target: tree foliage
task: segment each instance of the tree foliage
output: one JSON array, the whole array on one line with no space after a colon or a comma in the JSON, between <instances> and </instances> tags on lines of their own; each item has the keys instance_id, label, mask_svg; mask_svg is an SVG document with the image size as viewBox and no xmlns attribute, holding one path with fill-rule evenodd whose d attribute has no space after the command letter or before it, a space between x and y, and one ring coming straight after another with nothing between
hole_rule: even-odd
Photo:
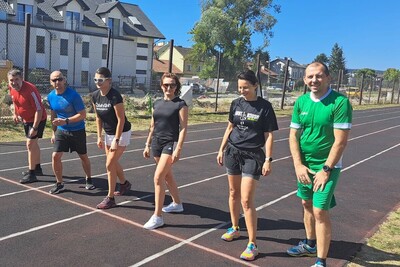
<instances>
[{"instance_id":1,"label":"tree foliage","mask_svg":"<svg viewBox=\"0 0 400 267\"><path fill-rule=\"evenodd\" d=\"M314 62L318 62L323 63L327 65L328 65L329 61L329 59L325 53L320 53L322 54L317 55L313 61Z\"/></svg>"},{"instance_id":2,"label":"tree foliage","mask_svg":"<svg viewBox=\"0 0 400 267\"><path fill-rule=\"evenodd\" d=\"M390 82L396 82L399 78L400 80L400 70L398 70L394 68L388 68L384 73L383 78L384 76L384 79Z\"/></svg>"},{"instance_id":3,"label":"tree foliage","mask_svg":"<svg viewBox=\"0 0 400 267\"><path fill-rule=\"evenodd\" d=\"M366 77L371 77L371 78L376 76L376 74L375 70L373 70L368 68L365 68L357 70L356 74L359 78L360 77L363 75Z\"/></svg>"},{"instance_id":4,"label":"tree foliage","mask_svg":"<svg viewBox=\"0 0 400 267\"><path fill-rule=\"evenodd\" d=\"M201 3L202 13L200 21L196 23L190 33L194 42L193 48L189 58L195 64L203 63L204 67L199 75L204 78L216 77L218 53L223 52L221 68L221 76L228 80L232 80L238 70L243 69L244 63L253 58L255 53L252 48L251 43L251 36L254 34L261 34L264 38L264 42L259 48L261 50L268 46L269 39L274 35L271 30L277 20L271 15L270 11L280 12L280 6L272 4L273 0L203 0Z\"/></svg>"},{"instance_id":5,"label":"tree foliage","mask_svg":"<svg viewBox=\"0 0 400 267\"><path fill-rule=\"evenodd\" d=\"M343 52L343 49L336 43L335 43L332 49L331 54L329 58L329 67L332 78L335 80L338 76L339 71L341 70L345 71L346 69L345 63L346 63Z\"/></svg>"}]
</instances>

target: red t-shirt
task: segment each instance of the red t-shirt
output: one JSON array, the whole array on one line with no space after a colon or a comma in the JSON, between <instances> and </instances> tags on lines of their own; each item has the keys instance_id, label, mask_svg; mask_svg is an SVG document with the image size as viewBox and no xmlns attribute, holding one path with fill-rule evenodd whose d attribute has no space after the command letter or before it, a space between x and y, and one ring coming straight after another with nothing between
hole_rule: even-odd
<instances>
[{"instance_id":1,"label":"red t-shirt","mask_svg":"<svg viewBox=\"0 0 400 267\"><path fill-rule=\"evenodd\" d=\"M32 84L24 80L20 90L18 91L14 89L9 86L10 92L11 97L14 104L14 107L17 114L22 117L23 121L29 123L34 122L34 117L37 110L43 110L42 115L41 122L47 118L47 114L42 102L41 97L39 93L37 88Z\"/></svg>"}]
</instances>

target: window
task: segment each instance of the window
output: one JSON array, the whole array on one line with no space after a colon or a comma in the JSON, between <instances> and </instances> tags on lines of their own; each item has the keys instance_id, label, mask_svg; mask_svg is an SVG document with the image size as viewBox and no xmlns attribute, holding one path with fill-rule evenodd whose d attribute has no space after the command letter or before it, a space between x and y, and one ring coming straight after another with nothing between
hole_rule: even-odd
<instances>
[{"instance_id":1,"label":"window","mask_svg":"<svg viewBox=\"0 0 400 267\"><path fill-rule=\"evenodd\" d=\"M137 43L137 47L140 48L148 48L148 44L144 43Z\"/></svg>"},{"instance_id":2,"label":"window","mask_svg":"<svg viewBox=\"0 0 400 267\"><path fill-rule=\"evenodd\" d=\"M147 56L142 56L138 55L137 58L137 60L146 60L147 62Z\"/></svg>"},{"instance_id":3,"label":"window","mask_svg":"<svg viewBox=\"0 0 400 267\"><path fill-rule=\"evenodd\" d=\"M89 42L83 42L82 45L82 57L85 58L89 58Z\"/></svg>"},{"instance_id":4,"label":"window","mask_svg":"<svg viewBox=\"0 0 400 267\"><path fill-rule=\"evenodd\" d=\"M25 23L25 15L26 13L30 13L32 15L31 18L33 18L33 6L31 5L21 4L17 4L17 21L23 23Z\"/></svg>"},{"instance_id":5,"label":"window","mask_svg":"<svg viewBox=\"0 0 400 267\"><path fill-rule=\"evenodd\" d=\"M107 54L108 50L107 52L108 48L107 50L107 44L103 44L102 47L102 59L107 59Z\"/></svg>"},{"instance_id":6,"label":"window","mask_svg":"<svg viewBox=\"0 0 400 267\"><path fill-rule=\"evenodd\" d=\"M191 71L191 65L189 63L186 67L186 71Z\"/></svg>"},{"instance_id":7,"label":"window","mask_svg":"<svg viewBox=\"0 0 400 267\"><path fill-rule=\"evenodd\" d=\"M81 71L81 86L88 86L89 76L89 72L87 71Z\"/></svg>"},{"instance_id":8,"label":"window","mask_svg":"<svg viewBox=\"0 0 400 267\"><path fill-rule=\"evenodd\" d=\"M120 24L120 20L118 19L113 18L109 18L108 21L108 26L111 30L112 32L112 36L119 36Z\"/></svg>"},{"instance_id":9,"label":"window","mask_svg":"<svg viewBox=\"0 0 400 267\"><path fill-rule=\"evenodd\" d=\"M145 70L136 70L136 74L144 74L144 75L148 72Z\"/></svg>"},{"instance_id":10,"label":"window","mask_svg":"<svg viewBox=\"0 0 400 267\"><path fill-rule=\"evenodd\" d=\"M0 20L6 20L7 18L7 13L1 10L0 11Z\"/></svg>"},{"instance_id":11,"label":"window","mask_svg":"<svg viewBox=\"0 0 400 267\"><path fill-rule=\"evenodd\" d=\"M45 52L45 37L43 36L36 36L36 53L44 54Z\"/></svg>"},{"instance_id":12,"label":"window","mask_svg":"<svg viewBox=\"0 0 400 267\"><path fill-rule=\"evenodd\" d=\"M80 22L80 13L76 12L67 11L66 14L66 18L65 23L66 29L71 30L79 30Z\"/></svg>"},{"instance_id":13,"label":"window","mask_svg":"<svg viewBox=\"0 0 400 267\"><path fill-rule=\"evenodd\" d=\"M197 72L200 72L201 70L201 66L198 66L197 68Z\"/></svg>"},{"instance_id":14,"label":"window","mask_svg":"<svg viewBox=\"0 0 400 267\"><path fill-rule=\"evenodd\" d=\"M60 42L60 55L63 55L68 56L68 39L61 39Z\"/></svg>"}]
</instances>

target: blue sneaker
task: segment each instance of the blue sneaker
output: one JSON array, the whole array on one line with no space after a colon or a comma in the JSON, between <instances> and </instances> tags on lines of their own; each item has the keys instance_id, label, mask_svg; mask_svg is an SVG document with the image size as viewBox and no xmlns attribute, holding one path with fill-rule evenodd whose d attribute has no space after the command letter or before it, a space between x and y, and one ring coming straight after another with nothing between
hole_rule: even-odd
<instances>
[{"instance_id":1,"label":"blue sneaker","mask_svg":"<svg viewBox=\"0 0 400 267\"><path fill-rule=\"evenodd\" d=\"M316 262L315 264L310 267L325 267L325 265L324 265L320 262Z\"/></svg>"},{"instance_id":2,"label":"blue sneaker","mask_svg":"<svg viewBox=\"0 0 400 267\"><path fill-rule=\"evenodd\" d=\"M295 257L306 256L313 257L317 255L317 251L316 247L311 247L304 242L302 241L300 241L298 245L291 248L287 250L287 254L288 254Z\"/></svg>"}]
</instances>

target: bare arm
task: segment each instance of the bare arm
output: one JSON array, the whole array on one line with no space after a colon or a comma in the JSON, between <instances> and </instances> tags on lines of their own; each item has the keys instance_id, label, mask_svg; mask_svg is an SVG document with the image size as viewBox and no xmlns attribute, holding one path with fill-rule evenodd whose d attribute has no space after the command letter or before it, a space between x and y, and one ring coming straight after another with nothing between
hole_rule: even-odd
<instances>
[{"instance_id":1,"label":"bare arm","mask_svg":"<svg viewBox=\"0 0 400 267\"><path fill-rule=\"evenodd\" d=\"M146 140L145 147L143 153L144 158L149 158L150 156L150 151L151 143L153 135L154 129L154 119L152 115L151 120L149 130L148 136Z\"/></svg>"},{"instance_id":2,"label":"bare arm","mask_svg":"<svg viewBox=\"0 0 400 267\"><path fill-rule=\"evenodd\" d=\"M102 149L104 147L103 144L102 133L103 129L102 125L102 121L97 114L96 109L96 107L94 103L93 104L94 111L96 115L96 120L97 138L97 144L98 148Z\"/></svg>"},{"instance_id":3,"label":"bare arm","mask_svg":"<svg viewBox=\"0 0 400 267\"><path fill-rule=\"evenodd\" d=\"M347 144L349 134L349 130L334 129L334 134L335 140L332 146L325 164L331 168L333 168L340 159L342 156L345 148ZM313 190L316 191L319 189L324 190L325 185L329 179L330 172L326 172L322 170L318 172L317 172L315 176Z\"/></svg>"},{"instance_id":4,"label":"bare arm","mask_svg":"<svg viewBox=\"0 0 400 267\"><path fill-rule=\"evenodd\" d=\"M183 145L187 132L188 116L188 108L189 107L185 106L180 109L179 114L180 126L180 130L177 144L172 156L172 163L176 162L180 157L180 155Z\"/></svg>"},{"instance_id":5,"label":"bare arm","mask_svg":"<svg viewBox=\"0 0 400 267\"><path fill-rule=\"evenodd\" d=\"M264 133L265 141L265 151L266 157L272 157L273 145L274 138L272 132L266 132ZM262 175L266 176L270 174L271 172L271 161L265 159L262 169Z\"/></svg>"},{"instance_id":6,"label":"bare arm","mask_svg":"<svg viewBox=\"0 0 400 267\"><path fill-rule=\"evenodd\" d=\"M234 124L230 122L229 121L226 129L222 140L221 143L218 153L217 158L217 162L221 167L223 164L223 154L226 147L227 146L228 138L234 127Z\"/></svg>"},{"instance_id":7,"label":"bare arm","mask_svg":"<svg viewBox=\"0 0 400 267\"><path fill-rule=\"evenodd\" d=\"M118 103L118 104L114 106L115 113L118 121L116 129L115 137L111 144L110 149L112 151L116 150L118 146L116 139L120 139L121 135L122 135L123 129L125 122L125 116L124 107L123 103Z\"/></svg>"}]
</instances>

